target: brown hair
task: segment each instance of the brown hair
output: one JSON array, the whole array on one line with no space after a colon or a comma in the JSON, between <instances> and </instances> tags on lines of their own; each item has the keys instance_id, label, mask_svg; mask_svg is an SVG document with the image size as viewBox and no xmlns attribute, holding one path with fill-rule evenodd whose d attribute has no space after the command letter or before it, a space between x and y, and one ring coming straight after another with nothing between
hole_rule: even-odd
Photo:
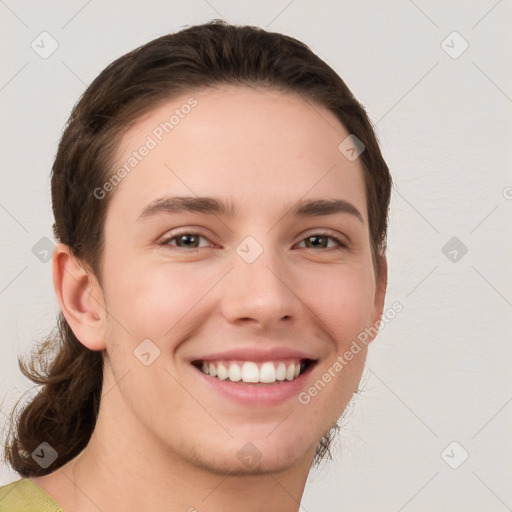
<instances>
[{"instance_id":1,"label":"brown hair","mask_svg":"<svg viewBox=\"0 0 512 512\"><path fill-rule=\"evenodd\" d=\"M101 258L104 241L103 229L109 198L100 200L92 193L112 175L114 155L121 138L140 116L152 110L162 102L191 91L224 84L259 86L295 93L335 114L349 132L362 141L366 149L361 155L364 171L372 252L378 276L385 251L391 178L366 112L339 76L303 43L286 35L268 32L258 27L230 25L221 20L214 20L154 40L117 59L102 71L86 90L73 109L59 145L52 171L51 187L55 238L70 248L73 254L93 272L101 285ZM22 373L41 388L38 394L25 405L20 413L13 413L5 450L5 459L22 477L37 476L52 472L78 455L88 443L94 428L99 408L103 376L103 353L89 350L77 339L60 311L56 329L37 348L28 364L18 359ZM42 442L48 442L58 454L56 461L44 469L30 455ZM314 460L315 465L330 454L329 447L335 431L340 426L336 425L320 441Z\"/></svg>"}]
</instances>

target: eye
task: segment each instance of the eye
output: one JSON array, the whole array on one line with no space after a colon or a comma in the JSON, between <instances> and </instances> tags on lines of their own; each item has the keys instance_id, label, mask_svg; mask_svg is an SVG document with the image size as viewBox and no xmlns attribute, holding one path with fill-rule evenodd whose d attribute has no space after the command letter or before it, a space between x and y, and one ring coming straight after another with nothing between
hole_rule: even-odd
<instances>
[{"instance_id":1,"label":"eye","mask_svg":"<svg viewBox=\"0 0 512 512\"><path fill-rule=\"evenodd\" d=\"M175 247L182 249L198 249L199 247L200 239L210 241L206 237L198 233L190 232L182 232L180 233L176 233L160 242L160 245ZM176 240L176 243L170 243ZM211 242L208 246L212 246Z\"/></svg>"},{"instance_id":2,"label":"eye","mask_svg":"<svg viewBox=\"0 0 512 512\"><path fill-rule=\"evenodd\" d=\"M299 243L306 243L306 248L318 248L324 249L331 248L334 246L327 247L329 240L334 241L335 245L341 248L346 248L347 246L345 242L340 238L329 232L317 232L319 233L314 233L308 236Z\"/></svg>"},{"instance_id":3,"label":"eye","mask_svg":"<svg viewBox=\"0 0 512 512\"><path fill-rule=\"evenodd\" d=\"M187 249L196 250L201 247L205 247L199 245L201 239L210 242L207 237L195 232L185 232L175 233L160 242L159 245L174 247L181 249ZM303 239L300 243L304 243L306 244L305 248L315 248L326 249L333 248L333 245L329 246L329 241L334 241L334 247L343 248L348 247L342 239L330 232L317 232L310 235ZM215 244L210 243L206 247L211 247Z\"/></svg>"}]
</instances>

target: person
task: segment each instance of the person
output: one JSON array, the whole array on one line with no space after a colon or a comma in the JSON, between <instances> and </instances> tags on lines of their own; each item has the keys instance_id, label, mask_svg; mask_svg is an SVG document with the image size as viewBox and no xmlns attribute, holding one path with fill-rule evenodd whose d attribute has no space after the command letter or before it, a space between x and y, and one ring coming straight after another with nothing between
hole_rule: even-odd
<instances>
[{"instance_id":1,"label":"person","mask_svg":"<svg viewBox=\"0 0 512 512\"><path fill-rule=\"evenodd\" d=\"M331 456L330 446L347 406L358 389L368 350L383 312L387 280L386 237L392 180L367 113L338 74L303 43L291 37L252 26L237 26L216 19L155 39L114 61L92 82L73 109L59 145L52 171L51 187L56 245L53 257L53 281L60 308L57 326L22 371L41 387L38 394L13 416L4 458L22 478L0 489L1 510L64 510L227 511L298 511L310 469Z\"/></svg>"}]
</instances>

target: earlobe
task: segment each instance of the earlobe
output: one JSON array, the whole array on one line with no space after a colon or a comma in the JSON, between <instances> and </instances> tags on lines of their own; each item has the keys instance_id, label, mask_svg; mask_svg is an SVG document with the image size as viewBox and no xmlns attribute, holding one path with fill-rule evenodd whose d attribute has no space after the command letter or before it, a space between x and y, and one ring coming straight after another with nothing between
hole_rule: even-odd
<instances>
[{"instance_id":1,"label":"earlobe","mask_svg":"<svg viewBox=\"0 0 512 512\"><path fill-rule=\"evenodd\" d=\"M55 249L52 262L53 266L53 278L54 288L63 314L78 340L85 346L91 350L102 350L106 349L105 342L104 327L105 311L103 295L100 285L92 272L86 270L84 265L74 256L67 245L59 243Z\"/></svg>"}]
</instances>

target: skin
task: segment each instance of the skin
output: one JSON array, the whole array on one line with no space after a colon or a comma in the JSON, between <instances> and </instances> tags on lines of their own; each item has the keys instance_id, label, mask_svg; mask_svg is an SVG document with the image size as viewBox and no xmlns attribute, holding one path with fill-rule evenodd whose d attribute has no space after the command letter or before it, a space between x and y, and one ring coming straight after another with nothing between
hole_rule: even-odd
<instances>
[{"instance_id":1,"label":"skin","mask_svg":"<svg viewBox=\"0 0 512 512\"><path fill-rule=\"evenodd\" d=\"M250 407L209 391L189 361L196 356L239 347L294 347L314 354L317 361L302 388L306 390L325 373L363 330L381 319L386 285L386 270L377 282L371 254L365 190L360 159L349 161L337 147L350 134L332 113L293 94L239 86L226 87L193 93L198 104L113 191L105 225L105 245L102 263L102 284L60 244L53 257L54 285L62 311L80 341L91 350L106 350L103 393L97 425L89 444L78 457L49 475L32 479L67 510L77 512L93 510L197 511L260 510L297 511L317 444L342 413L358 386L367 354L366 346L305 406L295 396L278 405ZM163 214L137 220L145 205L164 195L207 196L233 201L240 210L234 218L190 212ZM173 99L142 117L124 137L115 159L120 166L171 113L186 102L190 94ZM336 199L348 200L362 214L362 221L347 213L301 218L287 215L291 204L301 199ZM132 352L147 337L160 349L160 355L149 367L142 364ZM252 236L264 250L251 265L237 254L236 247L248 236ZM178 247L179 237L164 245L157 244L180 229L203 236L198 244ZM246 466L236 455L250 441L261 453L260 461ZM340 248L332 238L317 247L308 243L308 237L330 230L347 244Z\"/></svg>"}]
</instances>

